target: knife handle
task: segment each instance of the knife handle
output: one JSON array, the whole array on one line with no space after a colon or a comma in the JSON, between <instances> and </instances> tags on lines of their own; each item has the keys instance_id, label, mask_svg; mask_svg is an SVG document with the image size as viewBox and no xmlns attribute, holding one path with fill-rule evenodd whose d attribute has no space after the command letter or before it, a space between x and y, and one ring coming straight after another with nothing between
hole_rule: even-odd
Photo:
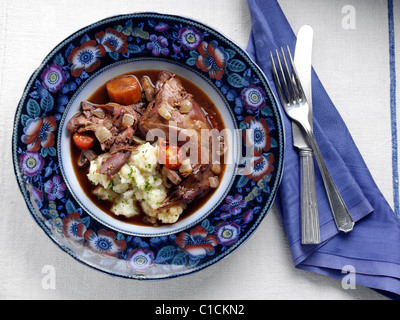
<instances>
[{"instance_id":1,"label":"knife handle","mask_svg":"<svg viewBox=\"0 0 400 320\"><path fill-rule=\"evenodd\" d=\"M306 117L304 121L299 121L299 123L305 131L308 141L312 148L319 167L320 171L331 208L334 219L338 230L346 233L352 231L354 227L354 221L350 214L348 209L335 183L326 165L320 150L314 136L310 125Z\"/></svg>"},{"instance_id":2,"label":"knife handle","mask_svg":"<svg viewBox=\"0 0 400 320\"><path fill-rule=\"evenodd\" d=\"M299 153L300 158L301 174L301 206L302 228L302 244L320 244L320 231L318 211L315 182L314 168L313 153L312 149L302 149Z\"/></svg>"}]
</instances>

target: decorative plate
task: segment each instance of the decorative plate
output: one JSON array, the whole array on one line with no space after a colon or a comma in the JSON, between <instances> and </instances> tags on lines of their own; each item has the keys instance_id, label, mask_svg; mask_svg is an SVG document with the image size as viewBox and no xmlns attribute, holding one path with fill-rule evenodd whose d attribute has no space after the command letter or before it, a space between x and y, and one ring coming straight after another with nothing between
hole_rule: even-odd
<instances>
[{"instance_id":1,"label":"decorative plate","mask_svg":"<svg viewBox=\"0 0 400 320\"><path fill-rule=\"evenodd\" d=\"M49 237L72 257L98 270L120 277L149 280L173 278L198 271L222 259L239 247L256 229L272 205L282 174L284 142L281 116L266 77L244 51L217 31L193 20L176 16L153 13L141 13L112 17L98 22L76 32L53 49L29 80L16 111L12 143L14 168L18 183L31 215ZM149 228L119 225L95 212L74 183L68 164L68 140L65 136L66 119L74 113L81 100L92 90L114 76L131 70L150 69L167 69L190 79L202 88L216 104L226 123L235 133L230 141L233 165L212 201L190 219L186 218L174 227ZM244 151L249 144L254 144L254 153L247 157Z\"/></svg>"}]
</instances>

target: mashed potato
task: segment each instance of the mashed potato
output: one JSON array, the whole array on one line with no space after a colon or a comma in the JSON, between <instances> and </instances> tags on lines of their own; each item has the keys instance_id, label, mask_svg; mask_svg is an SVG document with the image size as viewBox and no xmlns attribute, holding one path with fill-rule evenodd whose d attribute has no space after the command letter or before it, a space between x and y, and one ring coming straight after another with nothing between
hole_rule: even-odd
<instances>
[{"instance_id":1,"label":"mashed potato","mask_svg":"<svg viewBox=\"0 0 400 320\"><path fill-rule=\"evenodd\" d=\"M114 202L112 209L113 213L117 215L122 215L129 218L140 214L140 205L142 210L148 217L150 222L155 223L159 220L164 223L175 223L183 211L182 206L176 206L160 211L155 210L166 199L167 195L167 190L162 181L162 177L159 170L158 157L158 147L152 146L149 142L139 146L136 152L133 152L131 157L127 163L123 166L113 180L109 181L106 175L100 174L99 171L103 160L108 157L107 153L101 155L91 162L89 171L88 178L93 184L97 185L96 194L99 198L106 200L110 200Z\"/></svg>"}]
</instances>

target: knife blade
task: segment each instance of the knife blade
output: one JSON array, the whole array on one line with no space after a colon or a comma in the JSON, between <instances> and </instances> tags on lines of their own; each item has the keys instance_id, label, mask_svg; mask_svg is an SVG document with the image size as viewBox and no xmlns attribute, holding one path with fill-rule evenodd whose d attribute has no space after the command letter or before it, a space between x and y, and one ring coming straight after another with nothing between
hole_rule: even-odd
<instances>
[{"instance_id":1,"label":"knife blade","mask_svg":"<svg viewBox=\"0 0 400 320\"><path fill-rule=\"evenodd\" d=\"M313 123L312 118L312 104L311 81L311 67L312 55L313 33L313 28L309 25L305 25L300 28L297 37L295 52L294 61L299 78L306 96L306 98L310 108L309 119L311 127ZM294 129L293 136L294 146L298 148L307 148L311 149L303 132L297 125L296 123L292 122L293 124L292 129Z\"/></svg>"},{"instance_id":2,"label":"knife blade","mask_svg":"<svg viewBox=\"0 0 400 320\"><path fill-rule=\"evenodd\" d=\"M292 122L293 138L293 144L298 149L300 160L301 202L302 230L302 244L320 244L320 232L315 183L314 169L313 152L305 136L304 132L300 129L296 123ZM313 122L312 107L311 66L312 56L313 28L309 25L305 25L298 31L294 60L295 66L309 105L310 106L309 119L311 126Z\"/></svg>"}]
</instances>

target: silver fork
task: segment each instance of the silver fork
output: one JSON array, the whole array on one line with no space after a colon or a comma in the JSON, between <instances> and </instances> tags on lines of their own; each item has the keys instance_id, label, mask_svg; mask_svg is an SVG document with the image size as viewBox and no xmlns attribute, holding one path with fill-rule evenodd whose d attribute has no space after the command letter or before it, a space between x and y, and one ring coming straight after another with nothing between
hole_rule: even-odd
<instances>
[{"instance_id":1,"label":"silver fork","mask_svg":"<svg viewBox=\"0 0 400 320\"><path fill-rule=\"evenodd\" d=\"M282 88L272 53L270 52L274 79L280 100L287 115L303 129L312 148L318 165L320 169L334 219L338 230L345 232L351 231L354 226L354 221L351 216L331 176L320 151L314 136L308 119L309 107L293 61L289 47L287 46L288 53L291 69L290 71L283 48L281 48L281 52L284 64L283 69L278 50L276 50L276 56L284 90Z\"/></svg>"}]
</instances>

